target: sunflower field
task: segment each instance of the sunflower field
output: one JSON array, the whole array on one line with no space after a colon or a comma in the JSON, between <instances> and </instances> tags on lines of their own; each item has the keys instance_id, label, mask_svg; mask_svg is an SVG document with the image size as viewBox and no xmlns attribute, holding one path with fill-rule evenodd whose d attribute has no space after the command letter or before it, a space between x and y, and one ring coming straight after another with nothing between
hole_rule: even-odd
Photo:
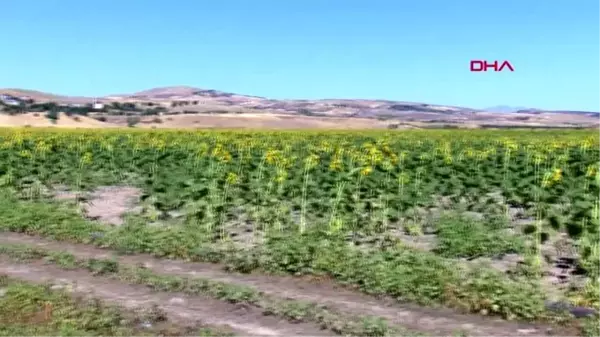
<instances>
[{"instance_id":1,"label":"sunflower field","mask_svg":"<svg viewBox=\"0 0 600 337\"><path fill-rule=\"evenodd\" d=\"M127 178L137 178L149 194L156 197L155 206L161 211L175 210L190 202L197 202L194 220L215 227L241 209L251 214L251 219L266 226L279 225L288 230L303 232L307 226L328 226L333 230L384 231L416 206L434 206L441 196L456 202L465 201L470 209L493 204L491 195L496 192L506 199L508 204L534 210L537 217L577 235L587 230L594 231L598 225L595 213L598 200L599 154L597 134L582 131L538 132L512 131L408 131L400 133L368 132L255 132L109 131L1 130L0 135L0 175L5 181L16 182L33 177L47 184L65 183L70 185L87 186L120 182ZM569 205L563 214L552 213L550 205ZM300 219L293 225L294 214Z\"/></svg>"},{"instance_id":2,"label":"sunflower field","mask_svg":"<svg viewBox=\"0 0 600 337\"><path fill-rule=\"evenodd\" d=\"M399 244L398 235L417 237L437 232L439 245L432 252L444 258L466 258L494 253L521 252L563 233L576 242L584 266L592 277L598 277L598 259L600 162L599 139L597 131L465 130L356 131L229 131L129 130L70 130L25 128L0 130L0 184L5 191L27 191L25 199L35 200L43 191L58 185L67 185L73 190L91 190L98 186L117 185L137 186L143 190L142 201L147 221L169 223L169 228L185 229L173 245L188 245L190 249L178 247L162 253L176 257L188 257L200 248L189 240L212 242L231 240L231 232L243 224L256 241L268 235L275 243L278 236L287 236L286 249L294 249L293 239L316 233L344 238L346 243L361 239L376 241L380 251ZM428 217L443 210L478 215L477 221L467 226L460 220L444 224L443 217ZM530 221L511 238L504 236L505 224L514 221L514 209ZM319 261L309 264L299 260L301 267L287 266L293 273L319 269ZM413 296L436 298L443 295L421 293ZM463 235L459 228L470 231L474 236ZM178 211L178 228L172 225Z\"/></svg>"}]
</instances>

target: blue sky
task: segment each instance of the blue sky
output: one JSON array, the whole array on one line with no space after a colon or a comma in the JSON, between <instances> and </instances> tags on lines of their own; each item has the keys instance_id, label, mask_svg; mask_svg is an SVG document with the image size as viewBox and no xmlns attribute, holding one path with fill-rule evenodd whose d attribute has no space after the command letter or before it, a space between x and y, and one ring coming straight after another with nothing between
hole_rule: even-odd
<instances>
[{"instance_id":1,"label":"blue sky","mask_svg":"<svg viewBox=\"0 0 600 337\"><path fill-rule=\"evenodd\" d=\"M600 110L599 0L514 0L492 1L470 0L270 0L2 0L0 12L0 30L3 34L0 56L0 87L18 87L74 95L101 95L133 92L159 86L183 85L277 98L377 98L468 106L480 108L502 104L552 109ZM510 60L516 72L470 73L470 59Z\"/></svg>"}]
</instances>

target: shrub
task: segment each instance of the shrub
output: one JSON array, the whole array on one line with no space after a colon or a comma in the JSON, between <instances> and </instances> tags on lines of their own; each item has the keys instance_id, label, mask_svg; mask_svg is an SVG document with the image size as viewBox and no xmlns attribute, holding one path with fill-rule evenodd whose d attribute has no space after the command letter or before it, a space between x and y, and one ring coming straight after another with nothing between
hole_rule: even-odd
<instances>
[{"instance_id":1,"label":"shrub","mask_svg":"<svg viewBox=\"0 0 600 337\"><path fill-rule=\"evenodd\" d=\"M45 116L51 121L51 122L56 123L56 122L59 118L59 114L60 114L58 110L54 109L48 111Z\"/></svg>"},{"instance_id":2,"label":"shrub","mask_svg":"<svg viewBox=\"0 0 600 337\"><path fill-rule=\"evenodd\" d=\"M140 122L140 118L137 116L128 116L127 119L127 124L129 127L133 127L139 123Z\"/></svg>"}]
</instances>

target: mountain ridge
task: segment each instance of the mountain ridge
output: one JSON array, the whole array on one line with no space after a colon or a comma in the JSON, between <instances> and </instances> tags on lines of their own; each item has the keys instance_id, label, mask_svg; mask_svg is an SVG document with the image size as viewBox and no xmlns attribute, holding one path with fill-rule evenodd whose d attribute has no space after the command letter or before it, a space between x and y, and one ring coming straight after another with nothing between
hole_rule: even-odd
<instances>
[{"instance_id":1,"label":"mountain ridge","mask_svg":"<svg viewBox=\"0 0 600 337\"><path fill-rule=\"evenodd\" d=\"M274 99L190 86L166 86L152 88L136 92L95 97L70 96L25 89L0 89L0 93L21 99L32 99L36 101L51 101L61 104L88 104L92 102L98 102L106 104L122 103L126 102L143 105L163 106L170 114L185 113L233 113L237 114L248 113L325 117L369 118L383 120L398 120L410 122L434 122L454 124L466 124L471 123L480 124L504 122L548 124L597 125L599 112L567 110L554 111L508 106L503 105L485 109L407 101L400 101L381 99Z\"/></svg>"},{"instance_id":2,"label":"mountain ridge","mask_svg":"<svg viewBox=\"0 0 600 337\"><path fill-rule=\"evenodd\" d=\"M427 103L411 101L403 101L387 99L343 98L294 99L276 99L260 96L240 94L224 91L181 85L171 86L156 87L132 93L113 94L101 96L78 96L58 94L36 90L17 88L0 88L0 94L9 94L15 96L27 96L32 98L45 99L55 99L60 101L67 100L89 100L132 99L141 98L158 100L172 98L188 98L192 96L227 97L231 97L268 100L268 101L299 102L351 102L355 101L413 105L418 106L445 107L449 110L459 109L463 109L471 111L500 112L539 111L568 113L572 111L579 114L584 113L596 113L599 111L563 110L554 110L542 109L520 106L498 105L481 109L469 107Z\"/></svg>"}]
</instances>

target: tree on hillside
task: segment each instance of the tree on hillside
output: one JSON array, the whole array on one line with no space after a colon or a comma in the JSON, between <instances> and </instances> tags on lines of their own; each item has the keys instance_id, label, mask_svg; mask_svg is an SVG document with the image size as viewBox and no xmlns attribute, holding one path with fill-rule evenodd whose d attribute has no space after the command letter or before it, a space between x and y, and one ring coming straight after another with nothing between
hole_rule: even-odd
<instances>
[{"instance_id":1,"label":"tree on hillside","mask_svg":"<svg viewBox=\"0 0 600 337\"><path fill-rule=\"evenodd\" d=\"M47 102L43 103L35 103L29 106L27 110L34 112L44 112L49 111L53 109L57 109L58 108L58 104L54 102Z\"/></svg>"},{"instance_id":2,"label":"tree on hillside","mask_svg":"<svg viewBox=\"0 0 600 337\"><path fill-rule=\"evenodd\" d=\"M56 122L59 118L60 111L59 113L58 108L53 108L47 112L46 117L47 118L53 123L57 123Z\"/></svg>"},{"instance_id":3,"label":"tree on hillside","mask_svg":"<svg viewBox=\"0 0 600 337\"><path fill-rule=\"evenodd\" d=\"M126 102L121 105L122 110L129 111L134 111L138 110L135 103L127 102Z\"/></svg>"}]
</instances>

